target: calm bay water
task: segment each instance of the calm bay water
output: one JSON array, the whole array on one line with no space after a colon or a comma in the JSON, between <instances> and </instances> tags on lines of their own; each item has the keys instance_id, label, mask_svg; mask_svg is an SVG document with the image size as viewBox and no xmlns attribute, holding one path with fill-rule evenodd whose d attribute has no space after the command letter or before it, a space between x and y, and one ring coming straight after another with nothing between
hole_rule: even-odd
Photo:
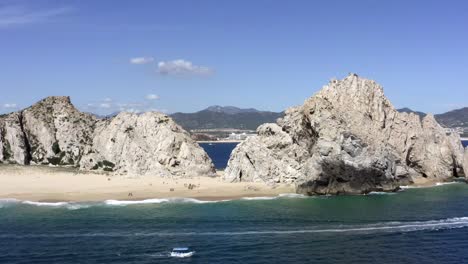
<instances>
[{"instance_id":1,"label":"calm bay water","mask_svg":"<svg viewBox=\"0 0 468 264\"><path fill-rule=\"evenodd\" d=\"M273 198L241 199L232 201L204 202L191 199L165 200L154 200L150 203L127 205L117 202L75 203L30 203L13 200L0 200L0 263L393 263L466 263L468 256L468 185L463 182L427 188L406 189L401 192L389 194L377 193L365 196L305 197L290 195ZM184 259L170 258L168 254L171 248L177 246L188 246L197 252L193 257Z\"/></svg>"},{"instance_id":2,"label":"calm bay water","mask_svg":"<svg viewBox=\"0 0 468 264\"><path fill-rule=\"evenodd\" d=\"M232 151L237 145L239 143L201 143L200 146L205 150L212 160L217 170L218 169L224 169L227 165L230 155Z\"/></svg>"}]
</instances>

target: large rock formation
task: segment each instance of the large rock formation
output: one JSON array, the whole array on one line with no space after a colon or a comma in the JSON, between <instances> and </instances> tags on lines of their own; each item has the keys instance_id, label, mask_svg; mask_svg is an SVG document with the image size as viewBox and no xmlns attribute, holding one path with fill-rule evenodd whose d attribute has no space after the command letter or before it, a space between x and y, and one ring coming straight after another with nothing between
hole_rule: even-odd
<instances>
[{"instance_id":1,"label":"large rock formation","mask_svg":"<svg viewBox=\"0 0 468 264\"><path fill-rule=\"evenodd\" d=\"M171 120L168 116L154 112L150 112L139 115L128 113L122 113L110 119L99 119L92 115L80 112L71 103L69 97L49 97L22 111L0 116L0 161L2 163L69 165L88 170L101 170L124 174L148 174L161 176L210 175L214 173L214 166L206 153L190 138L189 134Z\"/></svg>"},{"instance_id":2,"label":"large rock formation","mask_svg":"<svg viewBox=\"0 0 468 264\"><path fill-rule=\"evenodd\" d=\"M365 193L372 191L388 191L395 190L402 184L420 183L442 181L455 177L462 176L463 149L458 135L446 135L444 130L437 123L432 115L428 115L421 120L416 114L398 113L384 95L382 87L373 81L361 78L353 73L341 81L333 80L314 96L310 98L301 106L288 109L284 118L278 120L277 124L264 124L257 129L257 135L238 145L232 154L225 172L224 179L228 181L257 181L271 184L282 183L295 183L299 193L312 194Z\"/></svg>"},{"instance_id":3,"label":"large rock formation","mask_svg":"<svg viewBox=\"0 0 468 264\"><path fill-rule=\"evenodd\" d=\"M87 150L80 163L83 168L92 169L101 168L107 170L112 170L120 173L143 174L157 174L161 176L180 175L209 175L214 172L214 168L209 157L201 147L191 139L189 134L179 126L168 116L160 113L148 112L140 115L129 113L121 113L115 117L98 123L96 127L91 147Z\"/></svg>"},{"instance_id":4,"label":"large rock formation","mask_svg":"<svg viewBox=\"0 0 468 264\"><path fill-rule=\"evenodd\" d=\"M466 147L465 150L464 157L464 161L463 166L465 173L465 177L468 178L468 147Z\"/></svg>"}]
</instances>

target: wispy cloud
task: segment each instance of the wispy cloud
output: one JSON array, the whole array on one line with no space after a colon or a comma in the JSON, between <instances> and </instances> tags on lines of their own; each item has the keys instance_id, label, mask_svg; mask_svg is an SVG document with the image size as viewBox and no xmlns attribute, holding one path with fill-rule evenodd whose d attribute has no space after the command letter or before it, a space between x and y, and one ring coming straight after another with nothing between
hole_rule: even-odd
<instances>
[{"instance_id":1,"label":"wispy cloud","mask_svg":"<svg viewBox=\"0 0 468 264\"><path fill-rule=\"evenodd\" d=\"M15 109L17 108L17 104L15 103L5 103L4 105L3 103L3 108L10 109Z\"/></svg>"},{"instance_id":2,"label":"wispy cloud","mask_svg":"<svg viewBox=\"0 0 468 264\"><path fill-rule=\"evenodd\" d=\"M177 60L167 61L162 61L158 63L157 72L162 75L167 75L184 76L191 75L206 76L214 74L214 70L208 67L204 66L194 65L192 62L181 59Z\"/></svg>"},{"instance_id":3,"label":"wispy cloud","mask_svg":"<svg viewBox=\"0 0 468 264\"><path fill-rule=\"evenodd\" d=\"M109 97L93 102L88 103L83 106L83 111L90 112L101 115L106 115L121 112L130 112L139 113L151 111L168 112L164 109L160 109L156 107L156 102L161 98L156 94L151 94L143 95L140 101L128 102L123 102L113 99Z\"/></svg>"},{"instance_id":4,"label":"wispy cloud","mask_svg":"<svg viewBox=\"0 0 468 264\"><path fill-rule=\"evenodd\" d=\"M98 105L100 106L98 107L103 108L107 108L105 109L111 108L111 104L109 103L102 103Z\"/></svg>"},{"instance_id":5,"label":"wispy cloud","mask_svg":"<svg viewBox=\"0 0 468 264\"><path fill-rule=\"evenodd\" d=\"M146 94L146 99L149 100L157 100L161 98L157 95L155 94L148 94L147 96Z\"/></svg>"},{"instance_id":6,"label":"wispy cloud","mask_svg":"<svg viewBox=\"0 0 468 264\"><path fill-rule=\"evenodd\" d=\"M28 8L23 6L9 5L0 6L0 28L6 28L19 25L31 24L35 23L44 22L49 20L55 17L62 15L71 11L71 8L65 7L42 9L36 9Z\"/></svg>"},{"instance_id":7,"label":"wispy cloud","mask_svg":"<svg viewBox=\"0 0 468 264\"><path fill-rule=\"evenodd\" d=\"M154 59L153 57L133 57L135 58L131 58L130 61L131 64L146 64L151 63L155 60Z\"/></svg>"}]
</instances>

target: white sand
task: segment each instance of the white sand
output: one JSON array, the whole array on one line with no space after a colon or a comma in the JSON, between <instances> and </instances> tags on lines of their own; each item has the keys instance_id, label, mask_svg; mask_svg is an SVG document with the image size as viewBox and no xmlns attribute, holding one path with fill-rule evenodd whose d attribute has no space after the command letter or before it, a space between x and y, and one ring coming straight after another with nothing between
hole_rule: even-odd
<instances>
[{"instance_id":1,"label":"white sand","mask_svg":"<svg viewBox=\"0 0 468 264\"><path fill-rule=\"evenodd\" d=\"M82 172L72 168L58 168L43 166L32 166L0 165L0 198L13 198L21 200L38 201L99 201L111 199L120 200L139 200L153 198L165 198L174 197L195 198L203 200L233 199L243 197L268 196L276 196L282 193L294 193L294 186L279 186L274 188L258 183L228 183L221 181L221 177L197 177L190 179L175 178L167 179L154 176L138 176L134 177L110 175L87 172ZM191 191L188 187L189 183L195 186Z\"/></svg>"}]
</instances>

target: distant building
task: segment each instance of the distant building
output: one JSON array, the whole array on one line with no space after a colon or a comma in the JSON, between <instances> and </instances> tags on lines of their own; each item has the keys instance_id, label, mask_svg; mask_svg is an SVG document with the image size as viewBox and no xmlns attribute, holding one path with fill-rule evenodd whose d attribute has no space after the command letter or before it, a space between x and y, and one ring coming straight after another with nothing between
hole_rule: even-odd
<instances>
[{"instance_id":1,"label":"distant building","mask_svg":"<svg viewBox=\"0 0 468 264\"><path fill-rule=\"evenodd\" d=\"M255 135L255 134L239 133L240 134L232 133L228 136L228 138L226 139L231 140L243 140L247 139L247 138Z\"/></svg>"},{"instance_id":2,"label":"distant building","mask_svg":"<svg viewBox=\"0 0 468 264\"><path fill-rule=\"evenodd\" d=\"M448 134L454 134L452 133L460 134L464 134L468 132L468 128L464 127L454 127L450 128L444 128L444 129L447 135Z\"/></svg>"}]
</instances>

